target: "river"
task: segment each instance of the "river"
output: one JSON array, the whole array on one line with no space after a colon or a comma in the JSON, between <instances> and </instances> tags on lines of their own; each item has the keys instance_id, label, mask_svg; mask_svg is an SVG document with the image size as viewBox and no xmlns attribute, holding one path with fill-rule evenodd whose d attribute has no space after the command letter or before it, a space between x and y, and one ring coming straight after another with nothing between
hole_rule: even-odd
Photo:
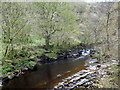
<instances>
[{"instance_id":1,"label":"river","mask_svg":"<svg viewBox=\"0 0 120 90\"><path fill-rule=\"evenodd\" d=\"M15 77L15 78L7 82L4 82L3 84L3 90L4 90L4 88L52 88L59 82L63 79L81 70L86 68L86 66L84 66L85 62L85 60L89 58L87 55L86 57L82 58L82 57L78 59L72 58L70 59L57 61L52 63L41 65L37 65L37 70L33 71L29 71L25 72L25 74L18 76L20 77Z\"/></svg>"}]
</instances>

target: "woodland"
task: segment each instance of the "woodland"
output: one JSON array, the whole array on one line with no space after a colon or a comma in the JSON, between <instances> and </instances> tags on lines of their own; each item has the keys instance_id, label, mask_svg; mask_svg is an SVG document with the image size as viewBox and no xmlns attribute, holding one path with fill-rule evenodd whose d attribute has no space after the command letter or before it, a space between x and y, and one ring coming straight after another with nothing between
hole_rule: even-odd
<instances>
[{"instance_id":1,"label":"woodland","mask_svg":"<svg viewBox=\"0 0 120 90\"><path fill-rule=\"evenodd\" d=\"M0 13L1 14L0 19L1 23L0 28L0 74L1 82L5 83L3 82L14 80L15 77L18 76L17 79L24 72L28 71L35 72L31 70L34 70L38 64L41 66L47 64L55 62L59 62L60 60L65 61L66 59L79 57L82 53L78 50L82 50L82 52L88 48L93 50L95 52L87 56L89 56L96 59L100 63L101 67L107 63L110 65L106 64L111 68L106 68L108 74L104 74L105 78L99 78L99 74L97 75L99 79L97 82L99 85L93 87L102 88L119 88L119 84L118 79L120 77L119 70L120 68L118 62L119 62L118 57L118 28L119 7L119 2L101 2L97 3L73 2L21 2L23 3L17 2L1 2ZM112 60L118 63L116 64L112 64ZM76 55L74 52L76 49L78 54ZM3 84L4 88L6 86ZM60 75L57 76L60 77Z\"/></svg>"}]
</instances>

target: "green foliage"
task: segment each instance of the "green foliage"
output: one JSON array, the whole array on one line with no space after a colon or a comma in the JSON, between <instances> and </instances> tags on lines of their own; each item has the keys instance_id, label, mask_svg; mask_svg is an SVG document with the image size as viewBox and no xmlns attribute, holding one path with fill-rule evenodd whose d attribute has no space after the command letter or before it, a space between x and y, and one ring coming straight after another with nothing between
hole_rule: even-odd
<instances>
[{"instance_id":1,"label":"green foliage","mask_svg":"<svg viewBox=\"0 0 120 90\"><path fill-rule=\"evenodd\" d=\"M22 67L23 66L34 67L36 64L36 62L25 60L20 63Z\"/></svg>"},{"instance_id":2,"label":"green foliage","mask_svg":"<svg viewBox=\"0 0 120 90\"><path fill-rule=\"evenodd\" d=\"M54 37L55 34L55 37L59 37L62 41L62 37L59 35L56 34L59 33L59 34L61 33L64 34L62 33L66 34L63 36L65 36L63 40L64 41L66 37L70 37L69 38L71 37L66 35L69 34L70 31L71 33L71 35L75 33L72 33L73 32L77 30L76 15L73 10L74 10L74 7L70 4L72 3L57 2L58 3L54 2L51 3L50 1L49 3L45 2L44 3L42 2L38 3L34 3L36 10L35 10L37 15L39 15L35 18L37 18L38 22L39 29L43 38L45 39L45 44L48 48L50 44L54 39L55 41L55 42L52 43L56 43L56 41L57 41L60 42L58 41L60 40L56 40Z\"/></svg>"},{"instance_id":3,"label":"green foliage","mask_svg":"<svg viewBox=\"0 0 120 90\"><path fill-rule=\"evenodd\" d=\"M9 66L11 65L9 64L8 66L8 62L6 66L5 63L2 67L2 69L0 66L0 74L1 72L4 76L2 77L6 77L10 75L14 72L19 72L22 68L27 67L31 69L36 65L36 62L27 60L23 60L19 62L14 65Z\"/></svg>"},{"instance_id":4,"label":"green foliage","mask_svg":"<svg viewBox=\"0 0 120 90\"><path fill-rule=\"evenodd\" d=\"M39 48L35 49L34 50L29 52L30 56L30 58L37 58L35 57L40 56L45 52L47 51L44 49L37 49Z\"/></svg>"},{"instance_id":5,"label":"green foliage","mask_svg":"<svg viewBox=\"0 0 120 90\"><path fill-rule=\"evenodd\" d=\"M2 66L0 66L0 73L1 75L3 68L2 70Z\"/></svg>"},{"instance_id":6,"label":"green foliage","mask_svg":"<svg viewBox=\"0 0 120 90\"><path fill-rule=\"evenodd\" d=\"M98 50L95 54L100 55L101 54Z\"/></svg>"},{"instance_id":7,"label":"green foliage","mask_svg":"<svg viewBox=\"0 0 120 90\"><path fill-rule=\"evenodd\" d=\"M33 34L31 35L30 36L32 40L31 45L32 46L37 46L42 45L40 46L45 45L45 39L41 36L37 34Z\"/></svg>"},{"instance_id":8,"label":"green foliage","mask_svg":"<svg viewBox=\"0 0 120 90\"><path fill-rule=\"evenodd\" d=\"M7 66L2 66L2 71L3 73L13 70Z\"/></svg>"},{"instance_id":9,"label":"green foliage","mask_svg":"<svg viewBox=\"0 0 120 90\"><path fill-rule=\"evenodd\" d=\"M48 53L44 55L49 56L47 57L52 58L56 59L57 58L57 54L55 53Z\"/></svg>"},{"instance_id":10,"label":"green foliage","mask_svg":"<svg viewBox=\"0 0 120 90\"><path fill-rule=\"evenodd\" d=\"M31 60L28 64L28 66L33 67L36 65L36 62L32 61Z\"/></svg>"},{"instance_id":11,"label":"green foliage","mask_svg":"<svg viewBox=\"0 0 120 90\"><path fill-rule=\"evenodd\" d=\"M56 53L60 51L60 49L52 48L48 50L49 52Z\"/></svg>"}]
</instances>

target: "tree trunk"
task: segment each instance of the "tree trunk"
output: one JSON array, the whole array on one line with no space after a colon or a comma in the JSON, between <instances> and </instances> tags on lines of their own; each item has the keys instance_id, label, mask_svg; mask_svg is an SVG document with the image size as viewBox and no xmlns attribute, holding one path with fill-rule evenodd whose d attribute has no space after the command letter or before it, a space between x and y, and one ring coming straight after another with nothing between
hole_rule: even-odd
<instances>
[{"instance_id":1,"label":"tree trunk","mask_svg":"<svg viewBox=\"0 0 120 90\"><path fill-rule=\"evenodd\" d=\"M95 42L94 42L96 46L97 44L97 32L95 28L94 32L95 36L94 34Z\"/></svg>"},{"instance_id":2,"label":"tree trunk","mask_svg":"<svg viewBox=\"0 0 120 90\"><path fill-rule=\"evenodd\" d=\"M50 38L50 36L46 36L45 41L45 45L47 50L49 48Z\"/></svg>"},{"instance_id":3,"label":"tree trunk","mask_svg":"<svg viewBox=\"0 0 120 90\"><path fill-rule=\"evenodd\" d=\"M108 33L109 27L109 19L110 13L108 13L107 16L107 23L106 30L107 38L106 36L107 46L107 50L110 51L110 48L109 43L110 45L109 40L109 31Z\"/></svg>"}]
</instances>

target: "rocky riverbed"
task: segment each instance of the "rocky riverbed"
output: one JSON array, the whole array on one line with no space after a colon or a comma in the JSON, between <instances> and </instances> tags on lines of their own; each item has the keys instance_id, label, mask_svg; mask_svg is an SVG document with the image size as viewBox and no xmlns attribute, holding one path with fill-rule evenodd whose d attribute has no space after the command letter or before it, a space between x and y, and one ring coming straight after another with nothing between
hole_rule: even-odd
<instances>
[{"instance_id":1,"label":"rocky riverbed","mask_svg":"<svg viewBox=\"0 0 120 90\"><path fill-rule=\"evenodd\" d=\"M110 62L102 64L100 64L100 62L96 59L89 59L91 60L87 60L85 64L87 66L88 66L86 69L78 72L73 75L68 77L64 79L59 83L55 86L54 85L54 89L69 89L84 88L105 88L98 82L103 78L104 78L108 76L108 70L111 66L113 64L117 65L117 61L115 60L111 61L111 64Z\"/></svg>"}]
</instances>

